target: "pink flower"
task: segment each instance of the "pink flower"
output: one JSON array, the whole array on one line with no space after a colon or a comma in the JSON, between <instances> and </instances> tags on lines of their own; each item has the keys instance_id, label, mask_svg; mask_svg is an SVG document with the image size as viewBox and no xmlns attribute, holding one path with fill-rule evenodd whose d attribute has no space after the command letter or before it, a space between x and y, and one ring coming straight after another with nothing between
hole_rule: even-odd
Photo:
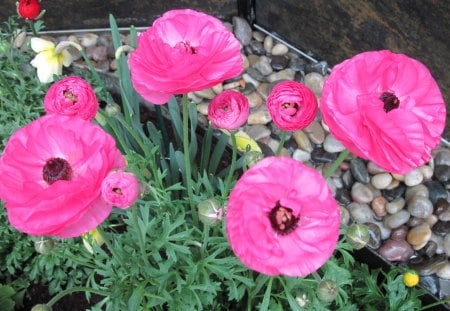
<instances>
[{"instance_id":1,"label":"pink flower","mask_svg":"<svg viewBox=\"0 0 450 311\"><path fill-rule=\"evenodd\" d=\"M234 252L246 266L261 273L272 275L304 276L315 271L325 263L332 254L336 246L339 234L340 218L339 208L322 176L316 171L291 158L283 157L269 157L262 160L252 167L239 179L230 196L226 218L226 229L229 241Z\"/></svg>"},{"instance_id":2,"label":"pink flower","mask_svg":"<svg viewBox=\"0 0 450 311\"><path fill-rule=\"evenodd\" d=\"M293 131L305 128L314 120L318 110L318 104L315 94L306 86L300 83L293 81L283 81L276 85L268 96L266 103L270 116L277 127L286 131Z\"/></svg>"},{"instance_id":3,"label":"pink flower","mask_svg":"<svg viewBox=\"0 0 450 311\"><path fill-rule=\"evenodd\" d=\"M101 191L103 199L108 203L119 208L126 208L134 204L138 197L140 188L139 183L137 179L133 173L125 172L120 170L111 172L103 181L101 187Z\"/></svg>"},{"instance_id":4,"label":"pink flower","mask_svg":"<svg viewBox=\"0 0 450 311\"><path fill-rule=\"evenodd\" d=\"M213 98L208 107L208 116L212 124L216 128L230 130L234 130L242 126L246 121L249 115L250 109L248 100L242 93L231 90L226 90Z\"/></svg>"},{"instance_id":5,"label":"pink flower","mask_svg":"<svg viewBox=\"0 0 450 311\"><path fill-rule=\"evenodd\" d=\"M426 67L421 63L403 54L395 54L386 50L365 52L357 55L335 66L325 83L320 103L322 115L332 134L357 156L371 160L390 172L403 174L427 162L431 156L431 150L438 145L445 125L446 110L443 98L437 84Z\"/></svg>"},{"instance_id":6,"label":"pink flower","mask_svg":"<svg viewBox=\"0 0 450 311\"><path fill-rule=\"evenodd\" d=\"M45 111L49 114L53 113L58 114L72 116L76 115L86 120L93 120L97 112L99 105L95 92L89 83L77 76L70 76L52 84L48 90L44 98L44 105Z\"/></svg>"},{"instance_id":7,"label":"pink flower","mask_svg":"<svg viewBox=\"0 0 450 311\"><path fill-rule=\"evenodd\" d=\"M149 28L138 37L138 47L130 56L129 63L133 86L142 97L153 104L165 104L173 94L183 94L193 91L202 90L211 87L224 80L234 77L242 72L243 66L239 42L220 20L206 14L192 10L186 9L168 11L154 22L153 26Z\"/></svg>"},{"instance_id":8,"label":"pink flower","mask_svg":"<svg viewBox=\"0 0 450 311\"><path fill-rule=\"evenodd\" d=\"M83 233L93 229L109 215L112 207L101 199L101 183L111 170L123 168L126 163L116 146L113 138L98 126L80 118L50 114L42 117L15 132L10 138L0 159L0 197L5 203L11 225L19 230L32 235L47 235L65 238L79 236Z\"/></svg>"}]
</instances>

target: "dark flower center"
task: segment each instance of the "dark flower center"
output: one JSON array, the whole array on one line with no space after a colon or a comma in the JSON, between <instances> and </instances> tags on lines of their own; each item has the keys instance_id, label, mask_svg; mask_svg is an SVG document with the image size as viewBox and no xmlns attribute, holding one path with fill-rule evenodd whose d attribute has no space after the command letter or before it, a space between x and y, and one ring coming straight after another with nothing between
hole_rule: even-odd
<instances>
[{"instance_id":1,"label":"dark flower center","mask_svg":"<svg viewBox=\"0 0 450 311\"><path fill-rule=\"evenodd\" d=\"M64 91L63 92L63 96L68 99L72 101L74 105L77 101L77 96L71 92L66 90Z\"/></svg>"},{"instance_id":2,"label":"dark flower center","mask_svg":"<svg viewBox=\"0 0 450 311\"><path fill-rule=\"evenodd\" d=\"M189 42L187 41L181 41L183 42L178 42L176 45L176 47L188 53L193 54L197 54L197 49L195 47L191 46Z\"/></svg>"},{"instance_id":3,"label":"dark flower center","mask_svg":"<svg viewBox=\"0 0 450 311\"><path fill-rule=\"evenodd\" d=\"M286 113L291 116L296 114L299 108L299 104L297 103L292 103L286 102L282 104L282 108L284 109L285 113Z\"/></svg>"},{"instance_id":4,"label":"dark flower center","mask_svg":"<svg viewBox=\"0 0 450 311\"><path fill-rule=\"evenodd\" d=\"M59 158L50 158L46 163L43 168L43 178L48 184L52 184L58 180L70 180L72 175L72 170L69 163L65 159Z\"/></svg>"},{"instance_id":5,"label":"dark flower center","mask_svg":"<svg viewBox=\"0 0 450 311\"><path fill-rule=\"evenodd\" d=\"M392 111L390 110L396 109L399 107L400 103L399 99L392 93L390 92L385 92L381 94L380 99L384 104L384 110L386 113Z\"/></svg>"},{"instance_id":6,"label":"dark flower center","mask_svg":"<svg viewBox=\"0 0 450 311\"><path fill-rule=\"evenodd\" d=\"M123 194L121 189L116 187L112 189L112 191L120 195L122 195Z\"/></svg>"},{"instance_id":7,"label":"dark flower center","mask_svg":"<svg viewBox=\"0 0 450 311\"><path fill-rule=\"evenodd\" d=\"M296 229L300 217L294 216L292 209L282 206L279 201L278 201L275 207L270 211L269 215L269 219L271 223L273 229L278 233L282 235L286 235L290 233Z\"/></svg>"}]
</instances>

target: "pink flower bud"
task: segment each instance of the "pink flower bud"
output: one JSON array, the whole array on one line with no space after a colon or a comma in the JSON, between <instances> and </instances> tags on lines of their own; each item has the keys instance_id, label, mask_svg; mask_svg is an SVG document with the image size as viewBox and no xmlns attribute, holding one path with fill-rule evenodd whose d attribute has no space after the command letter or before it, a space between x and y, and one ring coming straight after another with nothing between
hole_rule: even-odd
<instances>
[{"instance_id":1,"label":"pink flower bud","mask_svg":"<svg viewBox=\"0 0 450 311\"><path fill-rule=\"evenodd\" d=\"M69 76L51 85L44 98L44 107L47 114L52 114L50 113L73 116L78 116L86 120L93 120L97 112L99 104L95 92L89 83L77 76Z\"/></svg>"},{"instance_id":2,"label":"pink flower bud","mask_svg":"<svg viewBox=\"0 0 450 311\"><path fill-rule=\"evenodd\" d=\"M114 171L111 173L103 180L101 188L102 196L106 202L119 208L126 208L134 204L137 199L139 195L140 189L139 182L134 174L127 172L122 171Z\"/></svg>"},{"instance_id":3,"label":"pink flower bud","mask_svg":"<svg viewBox=\"0 0 450 311\"><path fill-rule=\"evenodd\" d=\"M314 93L306 86L300 83L293 81L284 81L277 84L267 98L266 104L271 117L276 126L281 129L287 131L293 131L302 129L308 126L314 119L318 110L318 104Z\"/></svg>"},{"instance_id":4,"label":"pink flower bud","mask_svg":"<svg viewBox=\"0 0 450 311\"><path fill-rule=\"evenodd\" d=\"M214 127L217 128L229 130L233 130L237 129L245 123L249 115L250 110L248 100L244 95L236 91L230 90L225 90L225 91L214 97L210 103L208 109L208 116Z\"/></svg>"}]
</instances>

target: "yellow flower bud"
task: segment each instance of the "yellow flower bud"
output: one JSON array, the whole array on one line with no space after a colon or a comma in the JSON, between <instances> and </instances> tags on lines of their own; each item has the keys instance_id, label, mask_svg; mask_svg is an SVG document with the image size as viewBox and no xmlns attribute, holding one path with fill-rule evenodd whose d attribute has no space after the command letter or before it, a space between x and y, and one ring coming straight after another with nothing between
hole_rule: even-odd
<instances>
[{"instance_id":1,"label":"yellow flower bud","mask_svg":"<svg viewBox=\"0 0 450 311\"><path fill-rule=\"evenodd\" d=\"M416 286L419 282L419 276L415 270L409 269L403 273L403 280L404 284L408 287L412 287Z\"/></svg>"}]
</instances>

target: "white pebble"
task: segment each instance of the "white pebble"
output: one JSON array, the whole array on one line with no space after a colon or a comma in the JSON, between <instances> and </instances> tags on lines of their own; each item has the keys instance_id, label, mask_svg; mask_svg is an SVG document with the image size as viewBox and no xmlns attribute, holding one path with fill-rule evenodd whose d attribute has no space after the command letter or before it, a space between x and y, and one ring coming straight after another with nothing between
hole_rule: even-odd
<instances>
[{"instance_id":1,"label":"white pebble","mask_svg":"<svg viewBox=\"0 0 450 311\"><path fill-rule=\"evenodd\" d=\"M288 47L286 45L279 43L278 43L272 48L271 53L273 55L283 55L287 54L288 50Z\"/></svg>"},{"instance_id":2,"label":"white pebble","mask_svg":"<svg viewBox=\"0 0 450 311\"><path fill-rule=\"evenodd\" d=\"M301 149L296 149L293 154L293 158L301 162L306 162L310 160L311 156L312 155L308 152Z\"/></svg>"},{"instance_id":3,"label":"white pebble","mask_svg":"<svg viewBox=\"0 0 450 311\"><path fill-rule=\"evenodd\" d=\"M404 183L408 186L414 186L418 185L423 181L423 177L424 177L422 173L419 169L413 169L413 170L406 174L405 177Z\"/></svg>"},{"instance_id":4,"label":"white pebble","mask_svg":"<svg viewBox=\"0 0 450 311\"><path fill-rule=\"evenodd\" d=\"M385 189L389 186L393 179L391 174L387 173L380 173L382 174L377 174L372 177L371 180L371 184L377 189Z\"/></svg>"}]
</instances>

